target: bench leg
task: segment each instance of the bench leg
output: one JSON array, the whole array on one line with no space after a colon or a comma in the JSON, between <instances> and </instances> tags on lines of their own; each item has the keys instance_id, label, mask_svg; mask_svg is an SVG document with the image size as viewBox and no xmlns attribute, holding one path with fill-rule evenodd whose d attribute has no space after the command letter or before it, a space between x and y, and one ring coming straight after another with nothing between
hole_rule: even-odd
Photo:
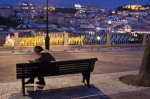
<instances>
[{"instance_id":1,"label":"bench leg","mask_svg":"<svg viewBox=\"0 0 150 99\"><path fill-rule=\"evenodd\" d=\"M85 84L85 79L89 88L90 86L90 71L89 73L85 72L87 73L82 73L83 77L83 81Z\"/></svg>"},{"instance_id":2,"label":"bench leg","mask_svg":"<svg viewBox=\"0 0 150 99\"><path fill-rule=\"evenodd\" d=\"M85 82L86 77L85 79L86 76L85 73L82 73L83 80L82 81L84 84Z\"/></svg>"},{"instance_id":3,"label":"bench leg","mask_svg":"<svg viewBox=\"0 0 150 99\"><path fill-rule=\"evenodd\" d=\"M22 78L22 90L24 96L25 94L25 80L26 79Z\"/></svg>"},{"instance_id":4,"label":"bench leg","mask_svg":"<svg viewBox=\"0 0 150 99\"><path fill-rule=\"evenodd\" d=\"M86 78L87 84L89 88L90 86L90 73L87 73Z\"/></svg>"}]
</instances>

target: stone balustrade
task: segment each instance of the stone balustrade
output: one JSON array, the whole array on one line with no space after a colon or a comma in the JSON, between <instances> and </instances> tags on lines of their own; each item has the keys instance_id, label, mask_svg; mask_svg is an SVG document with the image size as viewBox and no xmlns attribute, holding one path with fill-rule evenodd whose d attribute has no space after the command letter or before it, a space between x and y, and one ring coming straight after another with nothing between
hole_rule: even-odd
<instances>
[{"instance_id":1,"label":"stone balustrade","mask_svg":"<svg viewBox=\"0 0 150 99\"><path fill-rule=\"evenodd\" d=\"M133 33L135 34L127 33L98 33L90 34L86 33L82 34L77 34L62 32L60 33L49 33L50 41L49 40L50 45L62 45L67 46L78 45L83 46L87 45L100 46L109 46L107 47L114 46L130 46L134 45L141 46L145 46L148 40L149 38L150 40L150 35L148 34L141 34ZM14 33L14 37L12 37L6 42L8 43L4 45L7 46L13 45L10 43L14 43L14 49L19 49L21 45L22 46L33 46L37 45L44 46L45 42L45 33L38 35L40 34L38 34L34 36L22 36L20 37L18 33Z\"/></svg>"}]
</instances>

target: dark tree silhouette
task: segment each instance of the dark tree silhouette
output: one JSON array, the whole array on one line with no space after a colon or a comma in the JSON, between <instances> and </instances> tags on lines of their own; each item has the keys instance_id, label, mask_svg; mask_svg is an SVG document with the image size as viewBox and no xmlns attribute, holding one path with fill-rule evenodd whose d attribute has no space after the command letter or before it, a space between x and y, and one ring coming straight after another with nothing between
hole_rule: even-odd
<instances>
[{"instance_id":1,"label":"dark tree silhouette","mask_svg":"<svg viewBox=\"0 0 150 99\"><path fill-rule=\"evenodd\" d=\"M147 85L145 86L150 86L150 40L149 40L145 50L141 65L138 76L137 83L139 85L143 85L141 86Z\"/></svg>"},{"instance_id":2,"label":"dark tree silhouette","mask_svg":"<svg viewBox=\"0 0 150 99\"><path fill-rule=\"evenodd\" d=\"M138 75L129 75L121 77L120 76L120 81L121 81L128 84L138 86L150 87L150 40L149 40L147 45L146 46L142 61L139 71Z\"/></svg>"},{"instance_id":3,"label":"dark tree silhouette","mask_svg":"<svg viewBox=\"0 0 150 99\"><path fill-rule=\"evenodd\" d=\"M51 11L57 13L58 12L67 13L74 14L78 12L78 9L72 8L55 8L55 10Z\"/></svg>"},{"instance_id":4,"label":"dark tree silhouette","mask_svg":"<svg viewBox=\"0 0 150 99\"><path fill-rule=\"evenodd\" d=\"M0 20L0 25L4 25L8 27L6 28L11 27L15 27L22 23L20 19L14 19L1 17L0 18L1 22Z\"/></svg>"}]
</instances>

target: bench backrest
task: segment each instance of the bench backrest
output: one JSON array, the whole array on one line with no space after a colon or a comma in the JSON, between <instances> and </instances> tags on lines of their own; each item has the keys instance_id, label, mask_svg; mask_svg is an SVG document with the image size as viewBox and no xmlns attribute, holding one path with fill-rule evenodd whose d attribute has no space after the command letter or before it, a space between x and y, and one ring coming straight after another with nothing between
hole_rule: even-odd
<instances>
[{"instance_id":1,"label":"bench backrest","mask_svg":"<svg viewBox=\"0 0 150 99\"><path fill-rule=\"evenodd\" d=\"M17 79L19 79L23 77L26 78L32 77L45 76L50 76L57 75L70 74L86 72L92 72L94 68L95 62L96 61L99 59L95 58L90 58L88 59L83 59L73 60L59 61L55 61L48 63L22 63L16 64L17 74Z\"/></svg>"}]
</instances>

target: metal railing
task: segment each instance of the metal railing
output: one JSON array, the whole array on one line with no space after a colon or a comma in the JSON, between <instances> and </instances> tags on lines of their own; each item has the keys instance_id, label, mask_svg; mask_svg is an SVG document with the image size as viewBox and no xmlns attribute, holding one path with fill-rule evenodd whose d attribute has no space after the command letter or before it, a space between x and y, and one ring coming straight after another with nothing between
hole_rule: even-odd
<instances>
[{"instance_id":1,"label":"metal railing","mask_svg":"<svg viewBox=\"0 0 150 99\"><path fill-rule=\"evenodd\" d=\"M143 41L143 34L139 34L135 33L136 34L126 33L112 33L111 36L111 44L131 44L142 43Z\"/></svg>"},{"instance_id":2,"label":"metal railing","mask_svg":"<svg viewBox=\"0 0 150 99\"><path fill-rule=\"evenodd\" d=\"M64 45L64 43L70 45L108 45L106 44L110 43L110 45L125 44L142 44L144 37L146 40L144 41L147 42L150 38L150 33L149 35L148 33L146 38L143 36L145 34L141 34L133 33L135 34L129 33L84 33L80 34L72 33L67 33L67 37L63 34L65 33L49 33L50 41L50 45ZM39 45L43 46L45 43L45 38L46 34L44 33L37 34L39 33L35 34L37 35L32 36L28 35L29 36L20 35L18 39L20 47L21 46L32 46ZM7 44L12 45L14 45L10 43L14 43L15 41L14 37L12 36L7 42ZM108 36L109 35L111 36ZM12 42L9 42L10 41ZM66 42L68 43L65 43Z\"/></svg>"}]
</instances>

